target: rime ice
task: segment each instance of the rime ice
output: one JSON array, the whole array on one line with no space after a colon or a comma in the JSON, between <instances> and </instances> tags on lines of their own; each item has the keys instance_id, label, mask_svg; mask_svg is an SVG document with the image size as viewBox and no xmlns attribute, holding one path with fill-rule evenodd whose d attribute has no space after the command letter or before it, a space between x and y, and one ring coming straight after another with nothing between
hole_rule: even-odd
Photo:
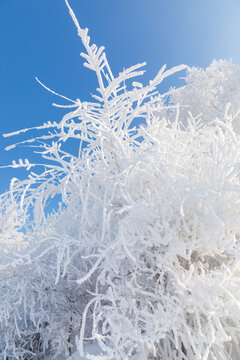
<instances>
[{"instance_id":1,"label":"rime ice","mask_svg":"<svg viewBox=\"0 0 240 360\"><path fill-rule=\"evenodd\" d=\"M96 73L98 86L92 102L75 101L53 92L71 103L61 107L71 109L59 123L46 123L34 130L47 132L42 135L24 140L23 144L36 145L43 162L30 164L28 160L13 162L12 168L25 167L29 174L24 181L13 179L9 191L1 196L0 322L0 348L4 359L42 359L46 356L68 356L75 351L89 359L115 359L153 358L167 360L226 360L234 347L239 358L240 294L240 276L239 267L240 245L240 187L239 183L240 141L236 126L239 109L236 102L230 107L232 96L225 98L220 96L228 80L222 80L222 86L213 86L207 78L204 96L196 96L191 80L184 89L172 90L166 95L159 94L157 87L165 77L187 68L183 64L167 71L164 65L154 79L145 87L135 79L144 73L144 64L138 64L122 71L116 78L112 73L103 48L90 43L87 29L82 29L67 1L66 2L84 47L84 65ZM228 71L233 65L228 62L214 62L209 68L214 75L218 66ZM94 342L100 354L88 354L89 345ZM210 110L212 89L216 94L214 107ZM64 145L72 141L74 145L72 154ZM129 90L128 79L134 79ZM23 130L9 135L18 135Z\"/></svg>"}]
</instances>

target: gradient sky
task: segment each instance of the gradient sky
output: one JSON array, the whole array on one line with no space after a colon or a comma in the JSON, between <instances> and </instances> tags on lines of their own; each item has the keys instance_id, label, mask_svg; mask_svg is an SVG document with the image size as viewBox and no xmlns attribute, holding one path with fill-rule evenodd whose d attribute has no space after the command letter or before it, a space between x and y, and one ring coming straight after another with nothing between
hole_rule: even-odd
<instances>
[{"instance_id":1,"label":"gradient sky","mask_svg":"<svg viewBox=\"0 0 240 360\"><path fill-rule=\"evenodd\" d=\"M143 61L147 61L146 74L143 82L149 81L164 63L169 67L183 63L192 66L207 67L213 59L227 59L232 58L233 62L240 64L240 0L73 0L69 1L82 27L88 27L92 42L105 46L108 59L114 74L127 67ZM96 81L94 74L82 66L83 62L79 55L83 48L63 0L0 0L0 134L9 132L22 128L35 126L47 121L59 121L65 112L50 106L52 102L64 103L45 90L35 81L35 76L52 89L74 99L89 100L89 92L95 93ZM5 139L0 137L0 165L6 165L15 159L27 157L25 148L19 148L8 152L4 151L4 147L18 141L19 137ZM24 176L21 171L16 170L0 169L0 193L6 189L10 178ZM166 91L169 86L177 86L180 82L174 77L163 84L160 90Z\"/></svg>"}]
</instances>

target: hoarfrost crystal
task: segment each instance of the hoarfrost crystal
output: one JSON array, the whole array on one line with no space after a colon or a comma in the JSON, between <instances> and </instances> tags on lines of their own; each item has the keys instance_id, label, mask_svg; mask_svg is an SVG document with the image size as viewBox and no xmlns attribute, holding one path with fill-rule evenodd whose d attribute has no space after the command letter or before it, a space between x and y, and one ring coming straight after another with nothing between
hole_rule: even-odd
<instances>
[{"instance_id":1,"label":"hoarfrost crystal","mask_svg":"<svg viewBox=\"0 0 240 360\"><path fill-rule=\"evenodd\" d=\"M3 359L42 359L46 356L54 357L71 354L75 351L89 359L130 359L136 357L170 360L220 360L231 359L232 347L239 358L240 294L240 186L239 182L240 140L237 121L240 108L235 76L239 73L239 66L226 61L214 62L205 72L190 68L186 87L171 91L166 95L158 94L157 86L166 77L188 67L181 65L169 70L164 66L147 86L143 86L137 78L144 73L144 64L138 64L122 71L116 78L112 73L103 48L90 43L87 29L82 29L67 1L67 5L85 49L81 55L85 61L84 65L96 73L99 86L92 102L75 101L59 95L71 103L61 107L71 109L59 123L49 122L35 129L41 131L46 130L47 134L25 140L24 144L36 145L42 157L42 163L32 164L28 160L13 162L12 168L25 167L30 175L23 181L13 179L9 191L1 196L0 322L0 347ZM78 141L78 149L72 153L66 150L64 142ZM100 349L98 355L88 354L88 345L93 342ZM229 71L233 77L233 95L229 91ZM34 129L26 129L5 136L11 136ZM205 76L210 71L216 82ZM196 84L190 79L196 73ZM133 81L128 89L128 79Z\"/></svg>"}]
</instances>

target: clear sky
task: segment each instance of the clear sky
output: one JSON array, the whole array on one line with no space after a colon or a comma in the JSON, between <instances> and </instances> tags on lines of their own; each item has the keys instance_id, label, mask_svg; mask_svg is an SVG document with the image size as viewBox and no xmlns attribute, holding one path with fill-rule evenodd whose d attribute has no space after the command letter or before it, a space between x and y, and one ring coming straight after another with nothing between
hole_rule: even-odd
<instances>
[{"instance_id":1,"label":"clear sky","mask_svg":"<svg viewBox=\"0 0 240 360\"><path fill-rule=\"evenodd\" d=\"M75 0L69 0L82 27L88 27L92 41L99 45L105 45L108 60L115 74L127 67L143 61L147 62L145 82L151 79L164 63L169 67L183 63L191 66L206 67L214 59L227 59L232 58L235 63L240 63L240 0ZM95 93L96 83L94 75L90 70L82 67L83 62L79 55L83 49L81 43L63 0L0 0L0 134L22 128L35 126L50 120L60 121L64 111L52 107L50 103L60 101L42 88L35 80L35 76L52 89L74 99L89 100L89 92ZM18 141L19 138L4 139L0 137L0 161L3 166L15 159L27 157L25 149L21 148L7 152L3 151L5 146ZM22 172L0 169L0 193L5 190L11 176L22 177ZM179 83L176 77L162 85L162 91Z\"/></svg>"}]
</instances>

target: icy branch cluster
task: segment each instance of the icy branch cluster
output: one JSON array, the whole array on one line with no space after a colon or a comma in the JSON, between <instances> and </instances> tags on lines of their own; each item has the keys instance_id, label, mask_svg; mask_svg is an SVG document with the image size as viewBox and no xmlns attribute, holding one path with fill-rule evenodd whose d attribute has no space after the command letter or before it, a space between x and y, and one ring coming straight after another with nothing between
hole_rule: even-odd
<instances>
[{"instance_id":1,"label":"icy branch cluster","mask_svg":"<svg viewBox=\"0 0 240 360\"><path fill-rule=\"evenodd\" d=\"M208 123L217 117L223 118L227 103L231 103L231 111L234 115L232 121L232 125L235 131L239 133L240 127L240 115L239 111L240 93L240 66L232 63L231 61L222 60L216 61L214 60L209 67L205 70L193 67L194 68L188 68L186 79L186 86L175 90L171 94L171 99L173 103L179 103L183 106L180 114L180 118L183 123L185 123L189 109L195 117L200 114L204 122Z\"/></svg>"},{"instance_id":2,"label":"icy branch cluster","mask_svg":"<svg viewBox=\"0 0 240 360\"><path fill-rule=\"evenodd\" d=\"M98 81L97 94L92 102L70 101L72 105L63 105L62 108L72 108L59 123L46 123L35 130L46 130L47 134L25 140L25 144L36 145L42 157L42 163L32 164L27 160L14 162L11 167L24 167L30 172L26 180L12 179L9 191L0 197L0 248L0 356L6 360L44 359L70 354L75 350L89 359L129 360L137 353L141 353L144 359L175 360L230 360L232 348L240 356L239 348L240 312L240 190L239 178L240 160L240 137L237 132L239 67L230 62L216 61L206 70L188 69L186 87L171 91L166 95L159 94L156 88L165 77L187 68L182 65L166 71L164 66L147 86L135 81L135 77L143 74L143 63L133 66L114 77L108 64L103 48L90 43L87 30L80 27L67 1L66 2L85 49L85 66L96 73ZM101 350L98 356L85 353L86 344L95 341ZM72 154L64 148L65 142L73 141L75 147ZM133 77L134 81L130 87L125 84Z\"/></svg>"}]
</instances>

